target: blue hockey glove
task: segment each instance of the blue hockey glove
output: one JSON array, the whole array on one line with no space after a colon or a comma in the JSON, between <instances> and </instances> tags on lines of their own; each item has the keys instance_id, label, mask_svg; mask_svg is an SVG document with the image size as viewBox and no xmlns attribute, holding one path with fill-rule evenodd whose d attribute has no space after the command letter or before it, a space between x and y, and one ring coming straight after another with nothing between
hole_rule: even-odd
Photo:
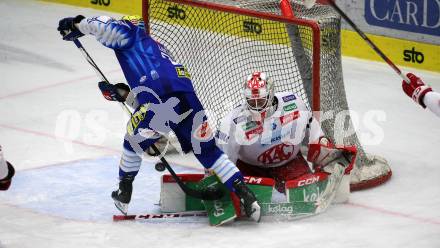
<instances>
[{"instance_id":1,"label":"blue hockey glove","mask_svg":"<svg viewBox=\"0 0 440 248\"><path fill-rule=\"evenodd\" d=\"M63 37L63 40L70 41L72 41L84 35L84 34L80 32L78 28L75 25L85 18L84 16L80 15L79 15L75 17L70 17L64 18L59 21L59 24L57 29Z\"/></svg>"},{"instance_id":2,"label":"blue hockey glove","mask_svg":"<svg viewBox=\"0 0 440 248\"><path fill-rule=\"evenodd\" d=\"M101 90L102 94L107 100L112 101L125 102L127 96L130 91L130 89L128 85L121 83L115 84L115 85L108 83L104 81L102 81L98 83L99 89Z\"/></svg>"}]
</instances>

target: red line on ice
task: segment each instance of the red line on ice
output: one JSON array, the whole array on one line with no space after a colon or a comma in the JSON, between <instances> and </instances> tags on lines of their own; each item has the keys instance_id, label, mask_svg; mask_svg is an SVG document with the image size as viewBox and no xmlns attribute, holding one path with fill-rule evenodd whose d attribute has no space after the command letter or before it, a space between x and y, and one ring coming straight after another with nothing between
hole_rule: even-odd
<instances>
[{"instance_id":1,"label":"red line on ice","mask_svg":"<svg viewBox=\"0 0 440 248\"><path fill-rule=\"evenodd\" d=\"M346 205L373 211L380 213L397 217L405 218L413 220L424 223L428 223L438 225L440 225L440 220L430 218L426 218L415 216L410 214L402 213L385 209L380 208L366 205L357 203L350 202L344 204ZM88 144L77 140L73 140L41 132L7 125L3 124L0 124L0 127L6 128L22 132L29 133L40 136L42 136L54 139L68 141L80 145L113 152L120 153L121 151L119 150L103 146Z\"/></svg>"},{"instance_id":2,"label":"red line on ice","mask_svg":"<svg viewBox=\"0 0 440 248\"><path fill-rule=\"evenodd\" d=\"M361 208L373 211L392 216L405 218L413 220L420 222L433 224L438 225L440 225L440 220L438 220L430 218L425 218L412 215L384 209L380 208L356 203L350 202L344 204L347 205L354 207Z\"/></svg>"}]
</instances>

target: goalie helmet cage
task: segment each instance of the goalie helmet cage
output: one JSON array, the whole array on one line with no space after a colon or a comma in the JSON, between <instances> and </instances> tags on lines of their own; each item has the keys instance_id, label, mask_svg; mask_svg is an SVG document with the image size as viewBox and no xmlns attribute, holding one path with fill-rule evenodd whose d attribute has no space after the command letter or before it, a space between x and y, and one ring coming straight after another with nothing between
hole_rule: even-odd
<instances>
[{"instance_id":1,"label":"goalie helmet cage","mask_svg":"<svg viewBox=\"0 0 440 248\"><path fill-rule=\"evenodd\" d=\"M308 10L301 4L301 0L282 1L262 0L143 0L143 17L152 36L170 50L174 60L186 66L193 82L197 95L208 113L210 119L218 126L220 119L234 107L243 101L242 88L246 76L255 71L266 71L274 83L276 91L293 91L305 101L307 105L319 118L325 134L338 144L353 145L358 146L358 156L351 178L351 190L358 190L375 186L381 184L390 178L391 171L386 160L380 157L366 153L361 145L353 127L347 102L342 74L340 39L340 17L329 5L317 4Z\"/></svg>"}]
</instances>

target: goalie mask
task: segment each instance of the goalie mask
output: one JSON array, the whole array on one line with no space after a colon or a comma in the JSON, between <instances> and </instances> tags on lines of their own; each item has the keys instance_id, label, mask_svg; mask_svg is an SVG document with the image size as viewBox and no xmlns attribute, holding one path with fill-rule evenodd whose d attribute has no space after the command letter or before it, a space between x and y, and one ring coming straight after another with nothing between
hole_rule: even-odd
<instances>
[{"instance_id":1,"label":"goalie mask","mask_svg":"<svg viewBox=\"0 0 440 248\"><path fill-rule=\"evenodd\" d=\"M244 87L244 94L246 102L246 107L250 110L253 115L258 114L262 116L262 117L271 115L266 111L272 108L272 103L274 95L274 87L266 74L262 72L255 72L247 77Z\"/></svg>"}]
</instances>

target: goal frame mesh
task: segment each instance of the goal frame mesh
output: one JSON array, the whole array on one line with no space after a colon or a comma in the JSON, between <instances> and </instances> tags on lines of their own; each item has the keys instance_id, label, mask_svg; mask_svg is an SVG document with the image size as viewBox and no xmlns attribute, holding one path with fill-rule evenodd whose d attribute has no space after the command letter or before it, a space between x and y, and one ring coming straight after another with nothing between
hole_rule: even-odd
<instances>
[{"instance_id":1,"label":"goal frame mesh","mask_svg":"<svg viewBox=\"0 0 440 248\"><path fill-rule=\"evenodd\" d=\"M330 49L328 43L336 40L337 44L336 51L332 51L338 59L334 63L341 67L340 41L340 17L338 21L338 36L334 37L333 33L329 32L322 28L330 18L325 17L321 20L317 21L306 17L297 17L298 3L302 0L282 0L280 3L280 13L276 14L238 7L215 2L232 2L229 0L143 0L142 13L147 28L147 32L150 33L150 4L157 2L162 2L180 5L190 6L203 9L214 10L220 13L228 13L277 22L285 24L289 37L300 36L298 32L294 27L305 27L311 29L312 43L310 64L311 70L308 80L309 82L303 86L308 95L311 99L306 101L311 110L314 111L314 116L320 120L320 114L330 110L323 107L322 101L332 101L331 97L334 97L335 91L339 91L341 100L343 98L342 104L335 111L341 111L348 110L342 76L342 67L340 70L340 75L330 75L331 73L321 71L323 70L322 58L328 64L330 59L322 56L322 49ZM327 136L328 134L334 142L336 139L343 140L343 144L357 146L359 155L356 164L355 169L352 173L352 190L364 189L378 185L388 180L391 175L391 171L386 160L376 156L365 153L358 139L349 115L338 128L344 130L348 126L347 130L354 133L354 137L348 141L344 138L337 137L341 133L335 133L334 129L336 129L334 121L326 123L324 115L322 126ZM333 90L332 85L327 83L332 80L340 81ZM257 0L253 0L262 4L266 3L265 1ZM308 12L304 8L298 11ZM202 104L204 104L203 97L201 98ZM329 91L333 91L332 93L326 93ZM235 1L238 2L248 2L244 1ZM301 75L304 81L304 75ZM289 26L291 29L289 34Z\"/></svg>"}]
</instances>

